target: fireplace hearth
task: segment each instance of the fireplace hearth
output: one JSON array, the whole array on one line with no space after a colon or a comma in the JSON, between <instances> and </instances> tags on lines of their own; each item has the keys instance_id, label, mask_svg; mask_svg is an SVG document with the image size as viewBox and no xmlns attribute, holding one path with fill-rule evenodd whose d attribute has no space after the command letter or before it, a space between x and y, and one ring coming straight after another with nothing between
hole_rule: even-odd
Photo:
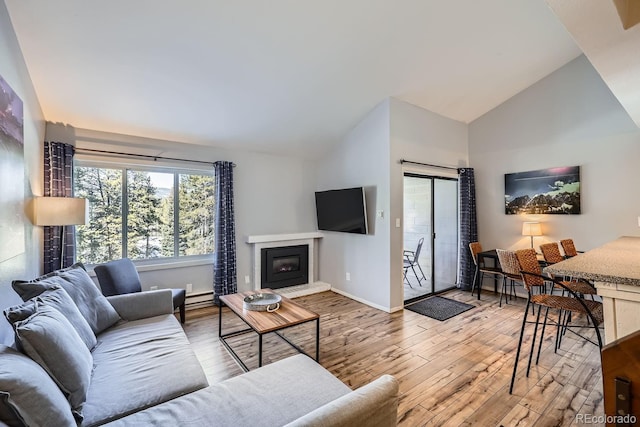
<instances>
[{"instance_id":1,"label":"fireplace hearth","mask_svg":"<svg viewBox=\"0 0 640 427\"><path fill-rule=\"evenodd\" d=\"M261 249L261 287L276 289L308 283L309 279L309 245L297 245L295 246L288 246L264 248Z\"/></svg>"}]
</instances>

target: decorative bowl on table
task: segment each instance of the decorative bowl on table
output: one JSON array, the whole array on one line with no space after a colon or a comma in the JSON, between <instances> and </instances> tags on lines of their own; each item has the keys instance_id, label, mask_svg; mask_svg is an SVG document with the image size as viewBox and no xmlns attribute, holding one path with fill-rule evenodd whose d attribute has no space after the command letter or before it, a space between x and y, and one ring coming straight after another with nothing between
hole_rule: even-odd
<instances>
[{"instance_id":1,"label":"decorative bowl on table","mask_svg":"<svg viewBox=\"0 0 640 427\"><path fill-rule=\"evenodd\" d=\"M271 293L257 293L245 297L243 300L243 305L244 309L254 311L263 311L272 312L277 310L280 308L281 296L277 294Z\"/></svg>"}]
</instances>

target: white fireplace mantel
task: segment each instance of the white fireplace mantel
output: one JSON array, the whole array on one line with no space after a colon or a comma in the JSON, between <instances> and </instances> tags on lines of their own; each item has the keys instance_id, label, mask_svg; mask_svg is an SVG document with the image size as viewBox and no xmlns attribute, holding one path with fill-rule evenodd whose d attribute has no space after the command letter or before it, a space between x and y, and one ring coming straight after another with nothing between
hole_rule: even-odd
<instances>
[{"instance_id":1,"label":"white fireplace mantel","mask_svg":"<svg viewBox=\"0 0 640 427\"><path fill-rule=\"evenodd\" d=\"M317 257L316 240L323 237L322 233L318 232L308 232L304 233L295 233L264 235L248 235L245 241L253 246L253 290L261 289L261 252L263 248L269 248L287 246L308 245L309 249L308 272L309 283L285 288L277 289L278 293L282 293L289 297L300 296L312 293L324 291L330 289L330 285L315 280L316 262Z\"/></svg>"},{"instance_id":2,"label":"white fireplace mantel","mask_svg":"<svg viewBox=\"0 0 640 427\"><path fill-rule=\"evenodd\" d=\"M248 236L246 242L253 244L262 243L279 242L283 242L291 240L296 240L318 239L323 237L322 233L318 232L309 232L305 233L276 234L272 235L258 235Z\"/></svg>"}]
</instances>

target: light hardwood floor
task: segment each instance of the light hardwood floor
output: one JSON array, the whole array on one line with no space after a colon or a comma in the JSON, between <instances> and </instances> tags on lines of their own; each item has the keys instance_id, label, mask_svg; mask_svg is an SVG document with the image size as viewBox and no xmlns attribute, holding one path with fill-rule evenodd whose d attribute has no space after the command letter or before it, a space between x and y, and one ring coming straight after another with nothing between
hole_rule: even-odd
<instances>
[{"instance_id":1,"label":"light hardwood floor","mask_svg":"<svg viewBox=\"0 0 640 427\"><path fill-rule=\"evenodd\" d=\"M498 308L498 295L484 291L479 302L467 292L453 291L443 296L469 303L478 307L443 322L405 310L391 314L372 308L332 292L328 292L297 298L297 302L321 315L320 363L351 388L358 388L384 373L393 374L400 382L398 421L400 426L458 426L467 425L490 426L563 426L582 425L575 414L603 415L603 405L600 360L596 346L567 334L558 353L554 354L553 332L547 332L538 366L533 365L529 378L525 377L527 349L524 344L513 396L508 391L525 301L521 299ZM241 370L218 340L218 308L212 307L188 312L184 328L211 384L241 374ZM257 335L249 334L234 339L233 346L250 368L257 367ZM297 352L272 333L264 337L264 364ZM286 337L301 345L310 354L314 354L315 337L312 323L285 330ZM246 326L226 308L223 312L223 331ZM525 343L531 343L532 328L525 333Z\"/></svg>"}]
</instances>

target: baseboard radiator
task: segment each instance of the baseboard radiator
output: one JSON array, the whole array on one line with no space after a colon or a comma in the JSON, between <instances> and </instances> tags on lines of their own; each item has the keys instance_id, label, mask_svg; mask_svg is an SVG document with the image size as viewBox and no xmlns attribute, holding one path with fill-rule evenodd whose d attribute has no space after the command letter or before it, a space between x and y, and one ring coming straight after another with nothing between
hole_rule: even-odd
<instances>
[{"instance_id":1,"label":"baseboard radiator","mask_svg":"<svg viewBox=\"0 0 640 427\"><path fill-rule=\"evenodd\" d=\"M213 306L213 291L204 291L206 292L191 293L186 296L185 305L185 309L189 310L207 307Z\"/></svg>"}]
</instances>

